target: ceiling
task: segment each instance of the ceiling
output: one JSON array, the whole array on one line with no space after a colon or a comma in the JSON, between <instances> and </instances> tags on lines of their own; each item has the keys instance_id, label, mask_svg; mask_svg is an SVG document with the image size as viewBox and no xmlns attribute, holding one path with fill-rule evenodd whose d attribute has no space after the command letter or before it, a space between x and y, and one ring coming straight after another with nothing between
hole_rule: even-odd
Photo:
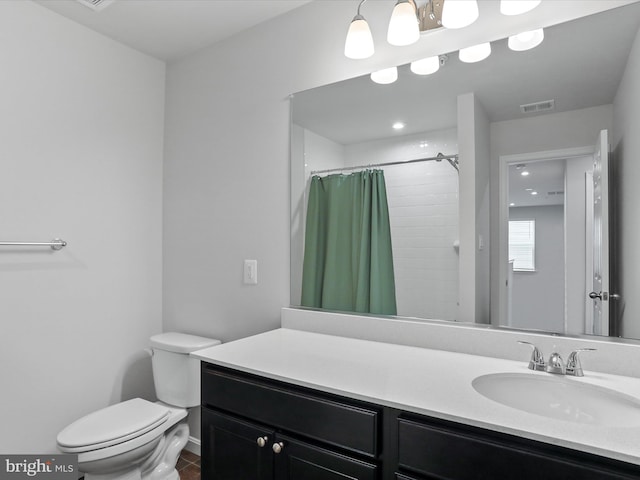
<instances>
[{"instance_id":1,"label":"ceiling","mask_svg":"<svg viewBox=\"0 0 640 480\"><path fill-rule=\"evenodd\" d=\"M37 3L106 36L135 49L164 61L171 61L223 40L263 22L285 13L307 3L312 0L114 0L110 2L104 2L105 8L95 11L77 0L33 0Z\"/></svg>"},{"instance_id":2,"label":"ceiling","mask_svg":"<svg viewBox=\"0 0 640 480\"><path fill-rule=\"evenodd\" d=\"M532 162L510 165L508 170L509 202L510 206L515 207L550 205L564 205L565 176L566 164L566 159L551 160Z\"/></svg>"}]
</instances>

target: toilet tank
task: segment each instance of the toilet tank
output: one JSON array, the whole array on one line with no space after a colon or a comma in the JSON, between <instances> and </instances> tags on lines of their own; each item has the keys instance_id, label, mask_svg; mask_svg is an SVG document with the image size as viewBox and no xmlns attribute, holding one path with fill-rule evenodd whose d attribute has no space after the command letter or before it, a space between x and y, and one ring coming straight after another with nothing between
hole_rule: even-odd
<instances>
[{"instance_id":1,"label":"toilet tank","mask_svg":"<svg viewBox=\"0 0 640 480\"><path fill-rule=\"evenodd\" d=\"M153 376L157 398L163 402L177 407L192 407L200 404L200 360L190 357L190 352L220 344L220 340L173 332L168 332L152 336L150 340L153 352L152 361Z\"/></svg>"}]
</instances>

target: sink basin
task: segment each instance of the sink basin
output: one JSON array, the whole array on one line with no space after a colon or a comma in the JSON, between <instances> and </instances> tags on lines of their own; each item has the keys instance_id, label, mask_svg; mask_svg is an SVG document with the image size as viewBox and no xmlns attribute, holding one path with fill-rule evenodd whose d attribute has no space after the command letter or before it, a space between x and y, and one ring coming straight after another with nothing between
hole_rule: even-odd
<instances>
[{"instance_id":1,"label":"sink basin","mask_svg":"<svg viewBox=\"0 0 640 480\"><path fill-rule=\"evenodd\" d=\"M607 388L586 384L574 378L557 376L550 374L541 375L512 373L501 373L479 376L472 381L473 388L479 393L489 399L509 407L554 419L578 423L614 427L640 427L640 401L633 397Z\"/></svg>"}]
</instances>

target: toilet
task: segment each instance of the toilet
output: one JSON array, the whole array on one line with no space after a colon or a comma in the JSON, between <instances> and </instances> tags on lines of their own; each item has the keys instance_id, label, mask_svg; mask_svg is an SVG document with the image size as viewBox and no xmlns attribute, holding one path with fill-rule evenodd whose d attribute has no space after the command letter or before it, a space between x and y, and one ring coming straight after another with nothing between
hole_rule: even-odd
<instances>
[{"instance_id":1,"label":"toilet","mask_svg":"<svg viewBox=\"0 0 640 480\"><path fill-rule=\"evenodd\" d=\"M178 480L178 474L175 467L180 453L188 441L187 408L200 405L200 361L189 356L190 352L220 344L219 340L172 332L151 336L153 377L158 401L154 403L140 398L131 399L105 408L82 417L63 429L57 436L57 445L60 452L78 455L78 468L86 480Z\"/></svg>"}]
</instances>

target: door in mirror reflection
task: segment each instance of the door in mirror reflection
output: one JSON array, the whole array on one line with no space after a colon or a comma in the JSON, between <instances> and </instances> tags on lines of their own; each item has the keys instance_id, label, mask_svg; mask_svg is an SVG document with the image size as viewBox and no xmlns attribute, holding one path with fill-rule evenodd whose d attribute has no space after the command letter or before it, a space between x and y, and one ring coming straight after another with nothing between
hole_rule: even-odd
<instances>
[{"instance_id":1,"label":"door in mirror reflection","mask_svg":"<svg viewBox=\"0 0 640 480\"><path fill-rule=\"evenodd\" d=\"M504 252L507 268L507 316L500 324L514 328L535 329L568 334L608 334L607 298L608 294L608 243L607 132L603 131L594 150L595 154L556 152L541 152L541 159L532 153L526 159L504 165L508 170L508 252Z\"/></svg>"}]
</instances>

